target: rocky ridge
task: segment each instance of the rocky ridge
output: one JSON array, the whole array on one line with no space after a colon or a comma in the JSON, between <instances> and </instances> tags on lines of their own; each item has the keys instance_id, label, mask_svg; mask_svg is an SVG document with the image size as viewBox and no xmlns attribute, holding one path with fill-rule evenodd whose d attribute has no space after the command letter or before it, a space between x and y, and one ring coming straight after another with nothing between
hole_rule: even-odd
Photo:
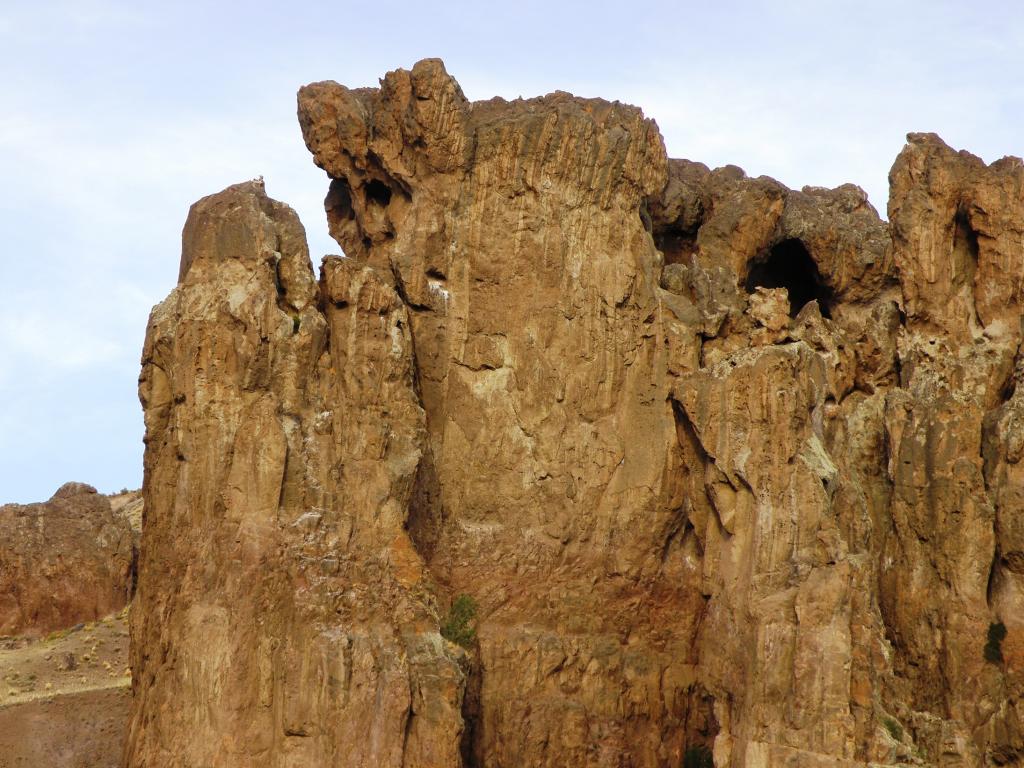
<instances>
[{"instance_id":1,"label":"rocky ridge","mask_svg":"<svg viewBox=\"0 0 1024 768\"><path fill-rule=\"evenodd\" d=\"M5 533L0 545L0 635L42 635L119 612L128 602L133 588L135 556L135 539L129 521L115 510L110 499L86 484L73 482L64 484L47 502L26 505L10 504L0 506L0 529ZM138 498L137 494L124 494L118 499Z\"/></svg>"},{"instance_id":2,"label":"rocky ridge","mask_svg":"<svg viewBox=\"0 0 1024 768\"><path fill-rule=\"evenodd\" d=\"M892 169L888 225L857 188L789 190L772 180L668 158L656 126L634 107L559 93L526 101L468 102L439 60L388 73L375 90L317 82L299 91L299 120L308 148L332 181L325 203L330 230L348 258L327 257L315 277L298 217L255 182L237 185L194 205L185 226L179 283L150 317L139 389L146 417L145 508L137 607L132 616L133 708L127 765L632 766L838 766L871 764L1003 765L1024 757L1020 704L1024 671L1019 396L1024 168L1012 157L989 165L926 134L912 134ZM453 603L476 609L461 646L444 637Z\"/></svg>"}]
</instances>

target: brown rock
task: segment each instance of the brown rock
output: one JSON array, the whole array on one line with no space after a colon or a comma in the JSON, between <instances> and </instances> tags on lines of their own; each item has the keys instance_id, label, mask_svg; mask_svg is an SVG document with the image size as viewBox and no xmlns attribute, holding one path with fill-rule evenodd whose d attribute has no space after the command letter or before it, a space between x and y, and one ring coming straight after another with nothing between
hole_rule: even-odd
<instances>
[{"instance_id":1,"label":"brown rock","mask_svg":"<svg viewBox=\"0 0 1024 768\"><path fill-rule=\"evenodd\" d=\"M332 178L325 203L330 230L350 258L327 257L315 283L296 215L250 183L197 202L185 227L180 283L150 317L139 389L146 416L145 528L133 639L135 705L128 751L129 765L680 766L713 754L717 766L985 765L1010 763L1023 755L1024 613L1018 379L1021 164L1007 159L991 166L915 135L894 166L888 228L857 188L789 190L774 180L667 158L656 126L633 107L558 93L526 101L469 102L438 60L386 74L378 90L316 82L299 92L299 122L315 161ZM440 637L448 607L464 594L478 607L463 650Z\"/></svg>"},{"instance_id":2,"label":"brown rock","mask_svg":"<svg viewBox=\"0 0 1024 768\"><path fill-rule=\"evenodd\" d=\"M415 395L408 311L393 290L369 269L338 258L325 259L319 287L312 276L302 227L292 210L267 198L260 183L237 185L194 205L184 230L181 282L150 318L139 389L146 413L145 509L138 603L132 618L135 712L127 749L129 763L152 765L452 765L459 759L464 654L441 639L427 574L405 531L411 491L424 440L424 414Z\"/></svg>"},{"instance_id":3,"label":"brown rock","mask_svg":"<svg viewBox=\"0 0 1024 768\"><path fill-rule=\"evenodd\" d=\"M118 515L126 519L130 525L137 547L141 532L144 507L141 489L134 491L123 491L109 497L112 510Z\"/></svg>"},{"instance_id":4,"label":"brown rock","mask_svg":"<svg viewBox=\"0 0 1024 768\"><path fill-rule=\"evenodd\" d=\"M83 483L66 483L46 502L26 505L8 504L0 507L0 528L4 533L0 546L0 635L22 634L36 636L108 615L124 607L131 595L134 557L131 532L127 522L113 513L109 499Z\"/></svg>"}]
</instances>

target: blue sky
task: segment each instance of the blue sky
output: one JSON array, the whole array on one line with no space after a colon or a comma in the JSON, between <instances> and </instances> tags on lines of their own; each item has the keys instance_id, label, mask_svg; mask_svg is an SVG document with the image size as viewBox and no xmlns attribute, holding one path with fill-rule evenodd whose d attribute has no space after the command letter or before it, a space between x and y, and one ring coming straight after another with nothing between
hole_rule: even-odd
<instances>
[{"instance_id":1,"label":"blue sky","mask_svg":"<svg viewBox=\"0 0 1024 768\"><path fill-rule=\"evenodd\" d=\"M791 186L859 183L884 215L888 170L909 131L936 131L950 144L992 160L1006 154L1024 154L1024 7L1015 2L717 2L361 2L147 2L143 0L0 0L0 259L6 293L0 307L0 502L45 500L65 480L84 480L107 492L141 485L142 421L135 386L146 316L176 281L181 229L190 202L233 183L263 174L270 194L296 207L306 226L314 260L339 248L328 238L321 203L327 184L302 144L295 117L295 90L306 82L330 78L351 86L374 85L383 73L431 55L441 57L471 99L540 95L557 89L635 103L658 122L671 155L771 175Z\"/></svg>"}]
</instances>

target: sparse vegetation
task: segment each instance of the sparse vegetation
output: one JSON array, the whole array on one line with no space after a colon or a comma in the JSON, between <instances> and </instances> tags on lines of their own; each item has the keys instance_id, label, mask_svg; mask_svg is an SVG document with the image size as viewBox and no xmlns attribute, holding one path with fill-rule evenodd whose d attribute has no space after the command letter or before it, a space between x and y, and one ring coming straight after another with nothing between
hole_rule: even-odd
<instances>
[{"instance_id":1,"label":"sparse vegetation","mask_svg":"<svg viewBox=\"0 0 1024 768\"><path fill-rule=\"evenodd\" d=\"M1000 622L990 624L988 631L987 640L983 653L986 660L992 663L1002 663L1004 659L1001 645L1003 640L1007 634L1007 630L1005 624Z\"/></svg>"},{"instance_id":2,"label":"sparse vegetation","mask_svg":"<svg viewBox=\"0 0 1024 768\"><path fill-rule=\"evenodd\" d=\"M886 730L895 741L902 741L903 733L902 726L894 719L890 717L885 717L882 722Z\"/></svg>"},{"instance_id":3,"label":"sparse vegetation","mask_svg":"<svg viewBox=\"0 0 1024 768\"><path fill-rule=\"evenodd\" d=\"M50 633L46 636L45 641L52 642L61 639L65 637L70 633L70 629L64 629L60 630L57 630Z\"/></svg>"},{"instance_id":4,"label":"sparse vegetation","mask_svg":"<svg viewBox=\"0 0 1024 768\"><path fill-rule=\"evenodd\" d=\"M714 768L714 762L712 752L704 745L698 745L686 748L684 753L683 768Z\"/></svg>"},{"instance_id":5,"label":"sparse vegetation","mask_svg":"<svg viewBox=\"0 0 1024 768\"><path fill-rule=\"evenodd\" d=\"M440 628L441 635L446 639L468 649L472 647L476 639L476 625L477 603L468 595L463 594L456 597L446 618Z\"/></svg>"}]
</instances>

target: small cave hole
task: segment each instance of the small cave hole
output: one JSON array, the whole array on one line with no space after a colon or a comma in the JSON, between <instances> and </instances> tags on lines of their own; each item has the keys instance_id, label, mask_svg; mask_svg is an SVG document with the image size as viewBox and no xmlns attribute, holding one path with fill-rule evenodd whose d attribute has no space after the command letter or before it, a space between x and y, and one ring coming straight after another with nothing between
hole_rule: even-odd
<instances>
[{"instance_id":1,"label":"small cave hole","mask_svg":"<svg viewBox=\"0 0 1024 768\"><path fill-rule=\"evenodd\" d=\"M284 298L286 295L286 288L283 281L281 271L281 261L279 257L274 259L268 260L273 270L276 292L279 298Z\"/></svg>"},{"instance_id":2,"label":"small cave hole","mask_svg":"<svg viewBox=\"0 0 1024 768\"><path fill-rule=\"evenodd\" d=\"M426 270L426 276L430 279L441 281L445 281L447 278L443 271L435 267L431 267Z\"/></svg>"},{"instance_id":3,"label":"small cave hole","mask_svg":"<svg viewBox=\"0 0 1024 768\"><path fill-rule=\"evenodd\" d=\"M385 183L377 179L373 179L366 183L365 189L367 200L372 203L385 207L389 204L392 196L392 191Z\"/></svg>"},{"instance_id":4,"label":"small cave hole","mask_svg":"<svg viewBox=\"0 0 1024 768\"><path fill-rule=\"evenodd\" d=\"M954 253L962 263L969 265L977 265L979 258L979 251L978 232L972 228L968 214L963 209L956 214L954 221L954 241L953 245Z\"/></svg>"},{"instance_id":5,"label":"small cave hole","mask_svg":"<svg viewBox=\"0 0 1024 768\"><path fill-rule=\"evenodd\" d=\"M697 249L698 226L690 228L675 226L654 229L653 236L656 248L663 254L663 264L688 263L691 257Z\"/></svg>"},{"instance_id":6,"label":"small cave hole","mask_svg":"<svg viewBox=\"0 0 1024 768\"><path fill-rule=\"evenodd\" d=\"M1011 377L1002 387L1000 392L1001 402L1007 402L1014 397L1016 390L1017 383L1015 378Z\"/></svg>"},{"instance_id":7,"label":"small cave hole","mask_svg":"<svg viewBox=\"0 0 1024 768\"><path fill-rule=\"evenodd\" d=\"M329 216L339 221L349 221L354 219L355 215L352 204L351 191L346 181L342 179L333 179L330 184L328 193L325 200L325 207Z\"/></svg>"},{"instance_id":8,"label":"small cave hole","mask_svg":"<svg viewBox=\"0 0 1024 768\"><path fill-rule=\"evenodd\" d=\"M817 300L822 317L830 318L833 293L822 277L815 262L804 244L798 239L786 239L775 245L764 255L754 260L748 271L745 287L748 293L753 293L757 287L787 289L790 303L790 316L794 318L807 303Z\"/></svg>"},{"instance_id":9,"label":"small cave hole","mask_svg":"<svg viewBox=\"0 0 1024 768\"><path fill-rule=\"evenodd\" d=\"M714 768L713 746L720 729L714 710L714 698L699 684L690 694L688 703L682 747L683 755L682 768Z\"/></svg>"}]
</instances>

